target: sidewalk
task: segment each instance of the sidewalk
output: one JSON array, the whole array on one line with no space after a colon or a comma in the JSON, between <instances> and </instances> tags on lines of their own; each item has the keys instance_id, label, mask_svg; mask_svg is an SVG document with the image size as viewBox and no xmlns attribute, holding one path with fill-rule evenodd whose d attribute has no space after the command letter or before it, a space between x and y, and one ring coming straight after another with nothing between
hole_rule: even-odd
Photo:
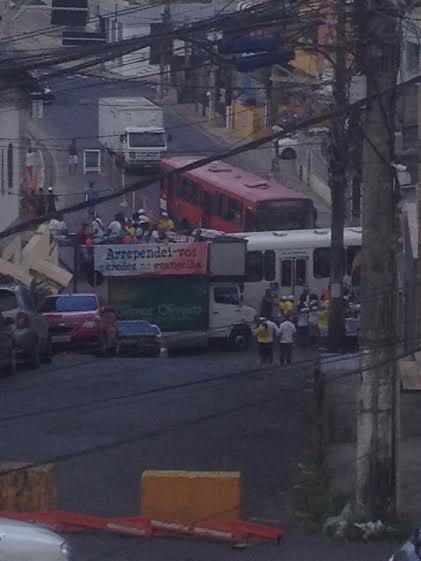
<instances>
[{"instance_id":1,"label":"sidewalk","mask_svg":"<svg viewBox=\"0 0 421 561\"><path fill-rule=\"evenodd\" d=\"M298 177L294 161L279 160L279 171L275 172L272 169L273 148L272 143L268 142L257 148L229 158L233 164L268 179L274 179L287 187L300 193L304 193L312 199L318 211L318 226L325 227L330 227L330 209L322 198L306 186ZM231 129L225 128L224 120L218 115L215 120L210 121L198 113L194 103L178 104L169 96L162 104L165 109L175 113L199 129L205 134L216 141L221 147L221 152L229 148L237 147L247 143L247 139L242 139Z\"/></svg>"}]
</instances>

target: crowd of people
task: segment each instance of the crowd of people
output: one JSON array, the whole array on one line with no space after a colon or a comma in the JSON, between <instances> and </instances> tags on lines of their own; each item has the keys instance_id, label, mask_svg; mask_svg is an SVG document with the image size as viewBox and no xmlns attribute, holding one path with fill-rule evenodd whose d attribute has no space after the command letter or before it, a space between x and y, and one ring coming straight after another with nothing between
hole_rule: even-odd
<instances>
[{"instance_id":1,"label":"crowd of people","mask_svg":"<svg viewBox=\"0 0 421 561\"><path fill-rule=\"evenodd\" d=\"M83 220L75 236L80 245L91 246L95 244L110 243L132 244L137 243L170 243L179 240L180 235L188 236L193 233L187 229L187 224L181 224L176 228L174 221L170 218L166 212L162 212L159 221L152 221L144 209L139 209L131 218L125 217L123 213L117 213L107 225L95 211L91 214L89 220ZM50 221L50 231L53 237L59 240L68 236L68 229L61 214L57 212ZM197 241L201 241L200 230L191 238Z\"/></svg>"},{"instance_id":2,"label":"crowd of people","mask_svg":"<svg viewBox=\"0 0 421 561\"><path fill-rule=\"evenodd\" d=\"M260 313L261 313L255 333L257 340L260 359L262 364L273 364L275 345L279 341L280 365L291 363L293 347L295 343L302 348L322 349L327 347L330 311L330 296L329 291L325 291L319 296L305 289L297 302L294 296L282 296L279 300L274 296L269 288L263 296ZM348 352L355 352L358 348L358 342L360 323L360 312L359 295L354 288L344 287L345 332L343 336L343 351Z\"/></svg>"}]
</instances>

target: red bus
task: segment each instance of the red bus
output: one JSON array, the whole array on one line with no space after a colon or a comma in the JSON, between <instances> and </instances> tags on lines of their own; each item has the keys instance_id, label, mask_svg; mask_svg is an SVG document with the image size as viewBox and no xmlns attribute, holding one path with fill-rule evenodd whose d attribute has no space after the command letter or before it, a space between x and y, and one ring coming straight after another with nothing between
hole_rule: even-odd
<instances>
[{"instance_id":1,"label":"red bus","mask_svg":"<svg viewBox=\"0 0 421 561\"><path fill-rule=\"evenodd\" d=\"M191 226L218 230L230 233L249 231L265 231L315 228L316 212L312 200L303 194L289 189L274 181L265 179L221 161L218 161L187 172L161 177L161 206L166 208L167 212L177 220L186 219ZM161 168L164 173L176 170L199 159L192 156L169 157L162 161Z\"/></svg>"}]
</instances>

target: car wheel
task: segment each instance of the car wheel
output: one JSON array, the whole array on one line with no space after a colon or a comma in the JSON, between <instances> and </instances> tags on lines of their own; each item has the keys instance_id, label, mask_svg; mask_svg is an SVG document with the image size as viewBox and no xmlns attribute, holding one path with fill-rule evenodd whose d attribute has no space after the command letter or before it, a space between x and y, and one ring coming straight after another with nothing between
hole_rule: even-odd
<instances>
[{"instance_id":1,"label":"car wheel","mask_svg":"<svg viewBox=\"0 0 421 561\"><path fill-rule=\"evenodd\" d=\"M229 345L232 350L237 351L244 351L248 349L250 345L251 338L250 333L247 329L235 328L231 333L229 339Z\"/></svg>"},{"instance_id":2,"label":"car wheel","mask_svg":"<svg viewBox=\"0 0 421 561\"><path fill-rule=\"evenodd\" d=\"M31 369L35 370L39 368L41 363L40 352L39 345L38 341L36 341L33 346L32 351L29 362Z\"/></svg>"},{"instance_id":3,"label":"car wheel","mask_svg":"<svg viewBox=\"0 0 421 561\"><path fill-rule=\"evenodd\" d=\"M16 368L17 370L16 363L16 351L14 348L11 353L9 364L4 368L4 374L7 376L14 376L16 373Z\"/></svg>"}]
</instances>

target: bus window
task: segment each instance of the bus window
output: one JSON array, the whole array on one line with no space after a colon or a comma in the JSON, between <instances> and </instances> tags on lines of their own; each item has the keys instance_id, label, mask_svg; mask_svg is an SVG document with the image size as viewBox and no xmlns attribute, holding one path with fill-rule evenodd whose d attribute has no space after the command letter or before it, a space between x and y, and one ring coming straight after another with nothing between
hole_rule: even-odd
<instances>
[{"instance_id":1,"label":"bus window","mask_svg":"<svg viewBox=\"0 0 421 561\"><path fill-rule=\"evenodd\" d=\"M359 246L349 246L346 250L346 274L350 276L352 272L352 269L355 257L361 252L361 247Z\"/></svg>"},{"instance_id":2,"label":"bus window","mask_svg":"<svg viewBox=\"0 0 421 561\"><path fill-rule=\"evenodd\" d=\"M246 212L246 225L245 230L249 232L253 232L256 231L256 224L255 215L251 209L247 209Z\"/></svg>"},{"instance_id":3,"label":"bus window","mask_svg":"<svg viewBox=\"0 0 421 561\"><path fill-rule=\"evenodd\" d=\"M263 255L261 251L253 251L247 252L246 259L246 282L257 282L262 280L263 276Z\"/></svg>"},{"instance_id":4,"label":"bus window","mask_svg":"<svg viewBox=\"0 0 421 561\"><path fill-rule=\"evenodd\" d=\"M184 178L178 188L177 195L185 201L195 206L200 206L201 194L201 186L198 184L188 179Z\"/></svg>"},{"instance_id":5,"label":"bus window","mask_svg":"<svg viewBox=\"0 0 421 561\"><path fill-rule=\"evenodd\" d=\"M290 287L293 285L292 278L292 259L286 259L281 261L281 286L286 287Z\"/></svg>"},{"instance_id":6,"label":"bus window","mask_svg":"<svg viewBox=\"0 0 421 561\"><path fill-rule=\"evenodd\" d=\"M313 253L313 276L318 279L330 277L330 248L316 248Z\"/></svg>"},{"instance_id":7,"label":"bus window","mask_svg":"<svg viewBox=\"0 0 421 561\"><path fill-rule=\"evenodd\" d=\"M275 255L275 251L271 250L264 251L264 276L265 280L270 281L276 280L275 279L276 274L275 267L276 260Z\"/></svg>"},{"instance_id":8,"label":"bus window","mask_svg":"<svg viewBox=\"0 0 421 561\"><path fill-rule=\"evenodd\" d=\"M305 286L306 284L306 260L304 259L295 259L295 285L300 286Z\"/></svg>"},{"instance_id":9,"label":"bus window","mask_svg":"<svg viewBox=\"0 0 421 561\"><path fill-rule=\"evenodd\" d=\"M227 219L233 223L237 225L241 225L243 221L243 204L236 199L230 198L228 200L228 214Z\"/></svg>"}]
</instances>

